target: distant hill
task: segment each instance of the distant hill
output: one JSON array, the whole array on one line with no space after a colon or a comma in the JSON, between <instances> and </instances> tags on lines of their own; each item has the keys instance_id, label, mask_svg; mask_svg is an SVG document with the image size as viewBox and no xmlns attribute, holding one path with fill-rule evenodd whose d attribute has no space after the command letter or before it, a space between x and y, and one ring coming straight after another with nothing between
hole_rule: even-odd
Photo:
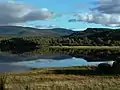
<instances>
[{"instance_id":1,"label":"distant hill","mask_svg":"<svg viewBox=\"0 0 120 90\"><path fill-rule=\"evenodd\" d=\"M67 36L63 36L63 37L55 41L53 45L55 46L56 45L71 46L77 46L75 45L80 46L97 46L95 45L100 46L120 46L120 29L116 29L100 28L89 28L83 31L77 31L73 33L72 34Z\"/></svg>"},{"instance_id":2,"label":"distant hill","mask_svg":"<svg viewBox=\"0 0 120 90\"><path fill-rule=\"evenodd\" d=\"M72 39L72 37L76 38L74 37L79 38L85 38L86 37L90 39L96 38L100 38L104 39L102 38L107 39L113 39L117 38L118 39L117 37L120 37L120 29L115 29L101 28L87 28L86 30L82 31L77 31L73 33L72 34L67 36L67 37L71 37Z\"/></svg>"},{"instance_id":3,"label":"distant hill","mask_svg":"<svg viewBox=\"0 0 120 90\"><path fill-rule=\"evenodd\" d=\"M14 26L0 26L0 36L64 36L72 34L74 31L67 29L61 28L47 29L40 29L28 27Z\"/></svg>"}]
</instances>

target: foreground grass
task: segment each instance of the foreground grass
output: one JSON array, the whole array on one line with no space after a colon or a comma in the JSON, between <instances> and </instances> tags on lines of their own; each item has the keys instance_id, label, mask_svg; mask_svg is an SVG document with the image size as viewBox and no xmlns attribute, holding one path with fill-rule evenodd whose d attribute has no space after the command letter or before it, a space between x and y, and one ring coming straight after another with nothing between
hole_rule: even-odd
<instances>
[{"instance_id":1,"label":"foreground grass","mask_svg":"<svg viewBox=\"0 0 120 90\"><path fill-rule=\"evenodd\" d=\"M82 71L88 71L93 70L94 72L95 67L71 67L67 68L47 68L35 69L29 72L17 73L9 73L2 75L1 82L3 78L4 80L6 77L5 83L3 83L4 87L5 87L4 90L119 90L120 88L120 76L118 75L94 75L93 73L89 74L84 74L79 72ZM74 73L75 72L77 73Z\"/></svg>"},{"instance_id":2,"label":"foreground grass","mask_svg":"<svg viewBox=\"0 0 120 90\"><path fill-rule=\"evenodd\" d=\"M64 49L62 48L67 49L120 49L120 46L51 46L51 48L59 48Z\"/></svg>"}]
</instances>

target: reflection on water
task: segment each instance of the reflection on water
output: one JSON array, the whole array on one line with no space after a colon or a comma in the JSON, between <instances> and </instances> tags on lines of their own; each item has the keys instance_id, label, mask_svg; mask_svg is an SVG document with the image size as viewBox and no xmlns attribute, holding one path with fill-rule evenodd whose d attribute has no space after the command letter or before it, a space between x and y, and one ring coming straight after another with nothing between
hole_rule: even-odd
<instances>
[{"instance_id":1,"label":"reflection on water","mask_svg":"<svg viewBox=\"0 0 120 90\"><path fill-rule=\"evenodd\" d=\"M21 71L28 70L28 68L32 68L49 67L60 67L77 66L84 66L97 65L101 67L102 66L103 68L107 66L108 63L111 67L114 61L114 67L118 68L118 66L120 58L120 50L91 50L69 49L60 49L46 48L42 48L40 49L35 49L30 52L27 52L16 54L9 52L0 52L0 72L4 72ZM103 63L102 65L99 63ZM15 52L17 52L16 50ZM106 62L107 64L105 64Z\"/></svg>"},{"instance_id":2,"label":"reflection on water","mask_svg":"<svg viewBox=\"0 0 120 90\"><path fill-rule=\"evenodd\" d=\"M105 61L99 62L101 61L95 62L88 62L85 60L81 58L77 58L73 57L74 58L61 60L46 59L41 59L30 61L26 61L14 63L12 64L15 65L13 64L18 65L24 65L28 67L38 68L41 67L61 67L76 66L90 66L94 65L95 66L101 63L110 63L108 64L112 65L114 61Z\"/></svg>"},{"instance_id":3,"label":"reflection on water","mask_svg":"<svg viewBox=\"0 0 120 90\"><path fill-rule=\"evenodd\" d=\"M120 50L104 50L90 49L89 50L83 49L51 49L57 53L59 53L72 56L73 57L79 58L83 58L89 62L94 61L94 62L97 61L119 61L120 59L120 55L119 57L120 53Z\"/></svg>"},{"instance_id":4,"label":"reflection on water","mask_svg":"<svg viewBox=\"0 0 120 90\"><path fill-rule=\"evenodd\" d=\"M19 72L28 71L30 69L28 67L20 65L14 65L6 63L0 63L0 72Z\"/></svg>"}]
</instances>

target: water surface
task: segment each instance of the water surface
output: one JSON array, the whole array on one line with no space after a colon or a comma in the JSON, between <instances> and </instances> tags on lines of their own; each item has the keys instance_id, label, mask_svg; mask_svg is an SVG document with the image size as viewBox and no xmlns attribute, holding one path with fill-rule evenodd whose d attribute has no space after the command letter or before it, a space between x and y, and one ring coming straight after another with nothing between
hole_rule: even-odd
<instances>
[{"instance_id":1,"label":"water surface","mask_svg":"<svg viewBox=\"0 0 120 90\"><path fill-rule=\"evenodd\" d=\"M120 51L101 50L78 50L80 49L72 50L74 49L60 50L51 49L43 50L45 51L38 49L40 50L35 50L31 52L19 53L16 54L8 52L1 52L0 55L0 72L20 72L27 71L31 68L35 68L52 67L60 67L77 66L93 66L97 65L101 63L108 63L112 65L114 61L120 60L119 59Z\"/></svg>"}]
</instances>

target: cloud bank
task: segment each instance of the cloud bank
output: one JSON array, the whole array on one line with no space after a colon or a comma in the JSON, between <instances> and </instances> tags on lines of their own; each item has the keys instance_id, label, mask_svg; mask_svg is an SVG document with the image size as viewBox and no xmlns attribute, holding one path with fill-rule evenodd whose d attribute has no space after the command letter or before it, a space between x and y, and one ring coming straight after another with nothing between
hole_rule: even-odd
<instances>
[{"instance_id":1,"label":"cloud bank","mask_svg":"<svg viewBox=\"0 0 120 90\"><path fill-rule=\"evenodd\" d=\"M44 8L38 8L22 4L10 3L0 3L0 25L8 25L18 23L22 23L30 21L42 20L46 20L52 18L53 14L53 12L50 12L48 9Z\"/></svg>"},{"instance_id":2,"label":"cloud bank","mask_svg":"<svg viewBox=\"0 0 120 90\"><path fill-rule=\"evenodd\" d=\"M91 9L91 13L83 13L85 14L81 13L76 14L73 16L78 17L74 19L74 18L69 20L69 22L81 22L81 21L89 23L101 24L101 25L113 27L120 27L120 0L99 0L96 2L97 6L97 7Z\"/></svg>"}]
</instances>

